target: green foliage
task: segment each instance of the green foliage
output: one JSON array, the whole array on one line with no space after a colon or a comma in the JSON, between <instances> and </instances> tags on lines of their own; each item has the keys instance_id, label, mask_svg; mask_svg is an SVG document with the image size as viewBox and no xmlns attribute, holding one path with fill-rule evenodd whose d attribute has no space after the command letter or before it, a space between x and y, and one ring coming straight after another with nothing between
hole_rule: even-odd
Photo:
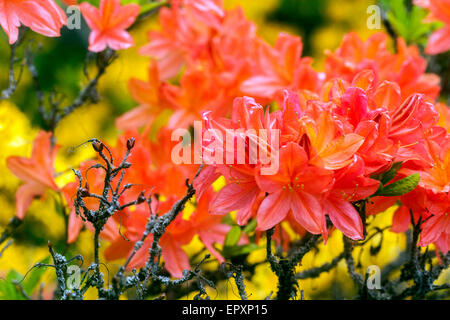
<instances>
[{"instance_id":1,"label":"green foliage","mask_svg":"<svg viewBox=\"0 0 450 320\"><path fill-rule=\"evenodd\" d=\"M393 179L394 179L397 173L401 168L402 166L402 162L397 162L393 164L390 170L383 174L381 178L381 183L384 185L391 181Z\"/></svg>"},{"instance_id":2,"label":"green foliage","mask_svg":"<svg viewBox=\"0 0 450 320\"><path fill-rule=\"evenodd\" d=\"M249 223L245 226L243 231L247 234L249 234L253 232L253 230L254 232L257 226L257 222L256 219L252 219L254 220L249 221Z\"/></svg>"},{"instance_id":3,"label":"green foliage","mask_svg":"<svg viewBox=\"0 0 450 320\"><path fill-rule=\"evenodd\" d=\"M242 245L238 245L231 247L224 247L224 251L223 253L225 257L234 257L238 256L247 255L261 247L253 243L249 243L251 244Z\"/></svg>"},{"instance_id":4,"label":"green foliage","mask_svg":"<svg viewBox=\"0 0 450 320\"><path fill-rule=\"evenodd\" d=\"M409 0L380 0L380 4L387 13L387 19L388 21L399 36L403 37L408 44L416 43L417 44L425 44L427 41L427 35L435 29L437 25L436 23L424 23L423 21L427 15L428 11L417 6L408 5Z\"/></svg>"},{"instance_id":5,"label":"green foliage","mask_svg":"<svg viewBox=\"0 0 450 320\"><path fill-rule=\"evenodd\" d=\"M371 178L378 180L384 185L391 181L396 176L397 172L401 169L402 163L403 162L395 162L389 170L383 173L371 176Z\"/></svg>"},{"instance_id":6,"label":"green foliage","mask_svg":"<svg viewBox=\"0 0 450 320\"><path fill-rule=\"evenodd\" d=\"M238 242L241 237L242 232L240 227L238 226L233 226L226 236L225 240L224 245L230 247L237 245Z\"/></svg>"},{"instance_id":7,"label":"green foliage","mask_svg":"<svg viewBox=\"0 0 450 320\"><path fill-rule=\"evenodd\" d=\"M380 181L380 186L374 196L400 196L405 194L411 191L418 185L420 178L419 174L414 174L405 178L389 184L388 183L394 179L402 166L402 162L395 162L389 170L383 173L377 175L373 175L372 178Z\"/></svg>"},{"instance_id":8,"label":"green foliage","mask_svg":"<svg viewBox=\"0 0 450 320\"><path fill-rule=\"evenodd\" d=\"M402 179L387 185L383 186L376 192L375 196L400 196L405 194L415 189L418 184L420 180L420 177L418 173L411 175Z\"/></svg>"},{"instance_id":9,"label":"green foliage","mask_svg":"<svg viewBox=\"0 0 450 320\"><path fill-rule=\"evenodd\" d=\"M224 242L223 255L226 257L234 257L244 255L246 255L259 248L259 246L253 243L248 244L244 245L238 245L238 243L241 238L243 231L239 226L233 226L227 235ZM256 222L255 225L256 228Z\"/></svg>"},{"instance_id":10,"label":"green foliage","mask_svg":"<svg viewBox=\"0 0 450 320\"><path fill-rule=\"evenodd\" d=\"M24 278L21 274L14 270L10 270L7 275L5 279L0 279L0 300L26 300L25 294L31 296L33 292L37 286L41 281L41 279L47 268L37 268L32 270L29 273L24 280ZM48 257L43 260L39 263L46 264L50 261ZM23 289L23 293L20 291L19 286Z\"/></svg>"},{"instance_id":11,"label":"green foliage","mask_svg":"<svg viewBox=\"0 0 450 320\"><path fill-rule=\"evenodd\" d=\"M7 275L5 279L1 279L0 282L0 299L5 300L25 300L25 298L17 288L14 282L19 282L22 278L22 277L18 272L14 270L10 270Z\"/></svg>"},{"instance_id":12,"label":"green foliage","mask_svg":"<svg viewBox=\"0 0 450 320\"><path fill-rule=\"evenodd\" d=\"M39 267L41 268L35 268L32 270L30 272L27 276L22 283L22 286L25 292L29 295L31 295L41 281L41 279L47 269L44 267ZM46 258L40 261L39 264L48 264L50 261L50 257L46 257Z\"/></svg>"}]
</instances>

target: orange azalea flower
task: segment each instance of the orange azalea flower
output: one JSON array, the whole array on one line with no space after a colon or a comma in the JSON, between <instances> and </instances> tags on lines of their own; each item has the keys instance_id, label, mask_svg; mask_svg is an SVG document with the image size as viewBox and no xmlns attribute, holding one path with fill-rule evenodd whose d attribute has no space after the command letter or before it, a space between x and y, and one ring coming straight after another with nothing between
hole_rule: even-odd
<instances>
[{"instance_id":1,"label":"orange azalea flower","mask_svg":"<svg viewBox=\"0 0 450 320\"><path fill-rule=\"evenodd\" d=\"M426 167L419 171L414 168L411 169L407 167L400 172L408 175L418 172L421 178L419 184L419 185L436 193L442 192L446 193L450 192L450 137L448 134L447 137L439 141L432 141L428 140L428 144L429 152L432 158L426 162Z\"/></svg>"},{"instance_id":2,"label":"orange azalea flower","mask_svg":"<svg viewBox=\"0 0 450 320\"><path fill-rule=\"evenodd\" d=\"M210 212L213 214L225 214L231 211L238 210L237 221L240 225L246 224L254 210L253 205L258 201L258 197L261 192L257 186L255 179L255 164L251 164L249 160L249 150L247 141L243 141L246 146L245 155L238 155L245 157L244 164L239 164L238 156L236 152L227 155L227 150L223 151L223 160L221 164L217 164L206 168L195 181L201 195L204 189L215 180L219 175L223 175L227 181L227 185L216 194L211 201L210 206ZM215 120L210 113L204 114L205 124L205 130L212 129L220 131L223 137L227 137L226 129L235 129L239 128L245 130L251 129L257 132L260 129L270 129L275 123L270 121L268 112L264 113L263 107L256 103L254 99L247 97L235 99L233 106L232 120L223 119ZM245 138L238 133L232 137L236 143ZM210 151L209 141L203 141L203 145L204 150ZM228 158L233 158L232 164L225 165L225 163L229 163ZM209 163L216 163L211 158ZM204 152L204 156L208 156L208 153Z\"/></svg>"},{"instance_id":3,"label":"orange azalea flower","mask_svg":"<svg viewBox=\"0 0 450 320\"><path fill-rule=\"evenodd\" d=\"M170 9L166 8L161 9L160 18L163 27L162 31L149 33L150 43L141 49L139 53L153 57L156 71L159 76L159 80L165 80L174 76L183 64L187 64L187 70L181 78L181 86L161 84L164 90L160 90L159 106L171 107L175 110L168 127L184 127L196 119L201 119L201 113L207 109L212 111L218 115L228 115L229 110L226 106L232 103L234 98L241 95L240 84L251 75L250 71L255 50L256 29L255 25L246 19L242 10L238 9L227 12L224 16L216 21L220 21L220 26L212 27L218 23L209 24L200 22L191 11L198 11L201 6L204 10L205 15L218 13L219 4L211 1L200 2L196 1L187 1L182 3L174 0ZM135 112L131 112L125 115L120 121L121 127L133 125L125 124L129 119L132 124L136 116L142 115L141 122L149 118L150 108L141 106ZM136 94L136 83L133 83L132 94ZM147 100L151 99L152 93L148 91ZM157 89L158 85L150 84ZM141 94L141 101L145 96ZM209 28L215 28L214 32Z\"/></svg>"},{"instance_id":4,"label":"orange azalea flower","mask_svg":"<svg viewBox=\"0 0 450 320\"><path fill-rule=\"evenodd\" d=\"M34 31L49 37L56 37L60 35L60 30L67 20L63 10L52 0L30 0L26 1L20 0L0 0L0 24L9 37L9 43L11 44L15 43L18 37L18 29L22 23Z\"/></svg>"},{"instance_id":5,"label":"orange azalea flower","mask_svg":"<svg viewBox=\"0 0 450 320\"><path fill-rule=\"evenodd\" d=\"M450 249L450 216L447 212L447 214L438 216L433 216L423 224L423 229L421 233L421 238L418 245L425 247L431 243L435 244L443 254L447 254ZM450 202L450 199L446 199L447 203Z\"/></svg>"},{"instance_id":6,"label":"orange azalea flower","mask_svg":"<svg viewBox=\"0 0 450 320\"><path fill-rule=\"evenodd\" d=\"M131 94L134 99L141 104L139 106L117 118L116 123L117 128L121 130L126 130L138 128L145 126L151 126L154 120L164 108L165 104L163 92L166 84L160 81L157 65L156 63L152 63L149 67L148 74L148 81L144 81L134 78L130 79L128 87Z\"/></svg>"},{"instance_id":7,"label":"orange azalea flower","mask_svg":"<svg viewBox=\"0 0 450 320\"><path fill-rule=\"evenodd\" d=\"M150 56L156 60L158 67L158 71L162 80L166 80L176 75L186 61L190 61L191 58L197 56L204 48L209 38L209 28L192 20L185 9L181 5L181 0L171 1L171 8L162 8L159 13L159 22L162 28L162 31L149 31L148 36L150 42L146 45L139 49L139 53L145 56Z\"/></svg>"},{"instance_id":8,"label":"orange azalea flower","mask_svg":"<svg viewBox=\"0 0 450 320\"><path fill-rule=\"evenodd\" d=\"M426 161L431 158L425 146L425 139L427 135L435 136L445 134L445 128L436 127L439 119L439 114L434 105L426 101L423 94L413 94L402 102L399 84L384 80L377 88L374 71L364 70L356 75L352 85L356 85L359 87L352 87L344 82L334 81L324 94L337 106L314 101L309 101L308 106L319 106L320 112L312 117L316 119L323 118L323 109L330 109L341 128L340 133L346 135L350 132L365 138L357 153L365 160L367 173L381 172L391 166L391 161L417 160ZM329 125L317 131L324 134L331 129ZM319 105L323 105L322 110Z\"/></svg>"},{"instance_id":9,"label":"orange azalea flower","mask_svg":"<svg viewBox=\"0 0 450 320\"><path fill-rule=\"evenodd\" d=\"M27 209L35 197L44 196L46 189L59 190L54 180L54 167L53 165L59 146L51 146L51 134L40 130L33 144L31 158L12 156L7 158L7 166L12 173L25 182L18 190L16 194L16 201L17 209L16 214L18 218L23 219Z\"/></svg>"},{"instance_id":10,"label":"orange azalea flower","mask_svg":"<svg viewBox=\"0 0 450 320\"><path fill-rule=\"evenodd\" d=\"M251 71L256 50L256 27L254 23L246 18L242 8L239 7L234 10L227 11L220 30L210 39L210 57L206 58L212 77L214 77L220 87L224 88L226 94L234 98L243 95L240 89L240 84L251 76Z\"/></svg>"},{"instance_id":11,"label":"orange azalea flower","mask_svg":"<svg viewBox=\"0 0 450 320\"><path fill-rule=\"evenodd\" d=\"M227 234L231 229L231 225L222 224L223 215L211 215L209 212L209 206L210 202L213 198L213 193L211 187L202 197L198 202L196 211L191 216L189 219L191 223L191 227L198 236L207 249L211 252L216 259L221 263L225 262L225 260L219 252L214 248L213 243L223 244ZM238 243L240 245L248 243L248 240L244 234Z\"/></svg>"},{"instance_id":12,"label":"orange azalea flower","mask_svg":"<svg viewBox=\"0 0 450 320\"><path fill-rule=\"evenodd\" d=\"M400 197L377 197L370 202L368 206L368 214L375 214L383 211L397 202L400 201L402 205L394 213L392 232L405 232L409 227L411 223L411 213L416 224L421 216L423 223L421 226L422 230L419 245L426 246L433 242L443 253L447 253L450 246L450 220L448 216L450 212L450 199L448 193L450 189L450 138L445 129L438 127L432 127L438 134L432 134L431 129L424 133L425 137L425 142L423 146L426 150L428 158L417 161L415 157L409 160L404 162L402 168L399 172L401 177L408 176L418 172L420 176L419 186L412 191Z\"/></svg>"},{"instance_id":13,"label":"orange azalea flower","mask_svg":"<svg viewBox=\"0 0 450 320\"><path fill-rule=\"evenodd\" d=\"M168 103L175 111L169 120L168 127L172 129L177 128L186 128L193 123L194 120L200 120L202 112L209 108L215 115L223 115L227 110L223 107L225 99L223 90L214 83L213 79L200 67L191 69L184 74L181 80L181 86L167 85L165 93L165 98Z\"/></svg>"},{"instance_id":14,"label":"orange azalea flower","mask_svg":"<svg viewBox=\"0 0 450 320\"><path fill-rule=\"evenodd\" d=\"M335 177L335 182L332 189L323 201L324 210L334 225L348 237L355 240L363 239L363 228L361 219L359 214L350 202L361 200L370 196L376 192L379 186L379 181L364 176L365 174L364 161L359 156L355 156L353 162L347 167L336 172Z\"/></svg>"},{"instance_id":15,"label":"orange azalea flower","mask_svg":"<svg viewBox=\"0 0 450 320\"><path fill-rule=\"evenodd\" d=\"M439 114L435 109L433 105L424 101L424 97L419 94L411 96L400 105L393 109L389 114L392 119L392 122L389 134L390 138L396 142L399 141L403 144L415 143L419 141L423 140L425 131L431 128L437 124L439 118Z\"/></svg>"},{"instance_id":16,"label":"orange azalea flower","mask_svg":"<svg viewBox=\"0 0 450 320\"><path fill-rule=\"evenodd\" d=\"M348 83L352 83L357 75L364 70L373 70L373 80L376 88L381 82L386 80L397 83L400 87L403 100L412 94L417 93L422 93L432 100L438 97L440 90L440 79L437 75L425 73L427 64L425 59L421 56L418 48L414 46L407 47L405 41L399 37L397 42L398 52L393 55L387 48L387 35L383 33L377 33L369 37L367 41L363 41L356 33L352 32L344 36L341 46L333 53L329 51L326 52L328 56L325 66L325 72L328 80L337 79L341 79Z\"/></svg>"},{"instance_id":17,"label":"orange azalea flower","mask_svg":"<svg viewBox=\"0 0 450 320\"><path fill-rule=\"evenodd\" d=\"M174 164L172 157L172 151L179 142L171 140L173 131L167 127L163 127L158 133L154 141L150 141L149 150L152 157L152 165L151 167L153 170L151 174L152 178L147 180L153 187L152 192L164 195L175 195L181 198L186 194L186 187L185 182L187 177L194 177L199 168L199 164L195 164L193 156L194 152L194 145L191 143L191 160L190 164Z\"/></svg>"},{"instance_id":18,"label":"orange azalea flower","mask_svg":"<svg viewBox=\"0 0 450 320\"><path fill-rule=\"evenodd\" d=\"M425 247L432 243L436 245L439 250L445 254L449 251L450 245L450 198L449 194L442 192L435 193L422 187L418 187L404 196L399 197L402 204L394 214L391 231L398 233L406 232L411 224L411 213L416 225L421 217L422 222L421 229L421 235L419 245ZM381 198L376 201L382 201Z\"/></svg>"},{"instance_id":19,"label":"orange azalea flower","mask_svg":"<svg viewBox=\"0 0 450 320\"><path fill-rule=\"evenodd\" d=\"M331 185L332 179L332 172L321 168L308 165L309 160L307 154L304 149L297 144L291 142L281 148L280 153L280 171L275 175L269 176L257 175L256 180L260 189L269 194L262 202L257 214L257 230L266 230L271 228L285 219L289 212L297 222L308 231L314 234L323 234L325 240L327 236L325 217L325 213L321 204L323 193L326 192Z\"/></svg>"},{"instance_id":20,"label":"orange azalea flower","mask_svg":"<svg viewBox=\"0 0 450 320\"><path fill-rule=\"evenodd\" d=\"M187 12L195 19L203 23L208 26L218 29L222 28L221 27L221 20L225 17L225 12L223 8L223 0L182 0Z\"/></svg>"},{"instance_id":21,"label":"orange azalea flower","mask_svg":"<svg viewBox=\"0 0 450 320\"><path fill-rule=\"evenodd\" d=\"M312 100L301 110L297 94L286 93L285 102L283 113L282 130L290 129L291 141L295 141L301 144L306 150L310 159L310 164L318 166L330 170L336 170L344 168L354 161L353 156L364 143L364 137L351 131L354 129L349 126L350 123L355 128L367 114L367 99L363 91L358 88L349 88L340 98L339 105ZM338 118L343 115L344 119Z\"/></svg>"},{"instance_id":22,"label":"orange azalea flower","mask_svg":"<svg viewBox=\"0 0 450 320\"><path fill-rule=\"evenodd\" d=\"M423 223L420 241L419 240L419 245L426 246L431 243L435 243L439 249L441 251L445 254L449 251L450 247L450 195L447 193L439 193L427 192L427 203L429 210L434 214L430 218Z\"/></svg>"},{"instance_id":23,"label":"orange azalea flower","mask_svg":"<svg viewBox=\"0 0 450 320\"><path fill-rule=\"evenodd\" d=\"M436 110L439 112L440 116L438 123L438 126L442 127L446 129L447 133L450 133L450 108L446 105L442 103L437 103L435 106Z\"/></svg>"},{"instance_id":24,"label":"orange azalea flower","mask_svg":"<svg viewBox=\"0 0 450 320\"><path fill-rule=\"evenodd\" d=\"M358 155L364 158L366 174L385 171L390 167L395 157L395 153L396 149L392 140L388 137L390 125L390 119L387 112L374 112L371 118L360 122L354 132L364 137L364 142L358 150Z\"/></svg>"},{"instance_id":25,"label":"orange azalea flower","mask_svg":"<svg viewBox=\"0 0 450 320\"><path fill-rule=\"evenodd\" d=\"M248 95L261 98L274 99L276 94L279 90L286 89L294 90L303 89L313 91L318 90L322 77L311 68L312 58L301 58L303 46L300 38L284 33L280 33L277 40L274 49L259 38L258 47L257 64L254 74L248 79L242 83L241 90Z\"/></svg>"},{"instance_id":26,"label":"orange azalea flower","mask_svg":"<svg viewBox=\"0 0 450 320\"><path fill-rule=\"evenodd\" d=\"M127 49L133 46L134 42L130 34L125 30L135 22L140 10L140 6L136 4L130 4L123 6L120 5L120 0L101 0L99 9L85 2L80 5L81 11L85 19L91 30L89 38L89 50L95 52L99 52L104 50L108 47L115 50Z\"/></svg>"},{"instance_id":27,"label":"orange azalea flower","mask_svg":"<svg viewBox=\"0 0 450 320\"><path fill-rule=\"evenodd\" d=\"M440 79L438 75L430 73L426 73L427 63L425 59L421 55L418 47L414 46L407 47L405 41L400 37L397 42L398 50L392 61L391 70L386 76L386 80L394 81L398 83L402 91L402 97L403 99L413 94L418 93L424 94L429 100L433 100L439 97L440 89Z\"/></svg>"},{"instance_id":28,"label":"orange azalea flower","mask_svg":"<svg viewBox=\"0 0 450 320\"><path fill-rule=\"evenodd\" d=\"M307 117L301 119L305 131L308 137L309 142L312 147L310 151L311 158L310 163L331 170L336 170L348 166L353 160L353 156L364 142L364 138L358 134L341 132L340 131L330 113L324 110L315 121ZM357 114L355 109L352 114Z\"/></svg>"},{"instance_id":29,"label":"orange azalea flower","mask_svg":"<svg viewBox=\"0 0 450 320\"><path fill-rule=\"evenodd\" d=\"M430 10L430 15L426 20L438 20L444 22L445 26L441 28L433 33L429 38L428 43L426 49L427 54L433 55L445 52L450 50L450 0L415 0L414 2L416 5L424 7Z\"/></svg>"}]
</instances>

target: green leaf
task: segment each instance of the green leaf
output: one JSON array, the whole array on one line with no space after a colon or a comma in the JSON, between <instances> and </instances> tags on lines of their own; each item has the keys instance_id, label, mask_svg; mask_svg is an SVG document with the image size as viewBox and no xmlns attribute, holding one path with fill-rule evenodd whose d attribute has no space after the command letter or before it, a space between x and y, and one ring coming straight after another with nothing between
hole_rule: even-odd
<instances>
[{"instance_id":1,"label":"green leaf","mask_svg":"<svg viewBox=\"0 0 450 320\"><path fill-rule=\"evenodd\" d=\"M169 2L165 1L159 1L157 2L152 2L148 3L148 2L142 4L141 7L140 13L143 14L144 14L159 7L166 5Z\"/></svg>"},{"instance_id":2,"label":"green leaf","mask_svg":"<svg viewBox=\"0 0 450 320\"><path fill-rule=\"evenodd\" d=\"M401 168L402 166L402 162L396 162L392 165L391 169L386 172L382 175L381 182L384 185L391 181L391 180L395 178L396 175Z\"/></svg>"},{"instance_id":3,"label":"green leaf","mask_svg":"<svg viewBox=\"0 0 450 320\"><path fill-rule=\"evenodd\" d=\"M225 257L231 257L243 255L246 255L260 248L259 246L253 243L248 244L244 245L229 247L225 247L223 253Z\"/></svg>"},{"instance_id":4,"label":"green leaf","mask_svg":"<svg viewBox=\"0 0 450 320\"><path fill-rule=\"evenodd\" d=\"M405 0L381 0L380 3L385 11L387 11L387 19L399 36L403 37L408 44L416 43L425 44L427 40L427 35L433 31L435 27L435 25L431 23L425 23L423 22L429 11L417 6L413 6L409 10Z\"/></svg>"},{"instance_id":5,"label":"green leaf","mask_svg":"<svg viewBox=\"0 0 450 320\"><path fill-rule=\"evenodd\" d=\"M395 162L389 170L383 173L371 176L371 178L378 180L384 185L394 179L397 173L401 168L402 166L402 162Z\"/></svg>"},{"instance_id":6,"label":"green leaf","mask_svg":"<svg viewBox=\"0 0 450 320\"><path fill-rule=\"evenodd\" d=\"M39 268L35 268L33 270L32 269L25 279L22 284L23 288L28 295L32 295L33 291L40 282L43 275L46 272L47 268L43 267ZM47 264L48 264L50 260L50 256L45 258L38 263Z\"/></svg>"},{"instance_id":7,"label":"green leaf","mask_svg":"<svg viewBox=\"0 0 450 320\"><path fill-rule=\"evenodd\" d=\"M5 279L0 279L0 299L5 300L25 300L25 298L19 291L16 286L15 282L21 281L23 277L16 271L14 270L10 270L7 275Z\"/></svg>"},{"instance_id":8,"label":"green leaf","mask_svg":"<svg viewBox=\"0 0 450 320\"><path fill-rule=\"evenodd\" d=\"M240 227L238 226L233 226L226 236L224 244L225 247L231 247L236 246L239 241L241 237L242 231Z\"/></svg>"},{"instance_id":9,"label":"green leaf","mask_svg":"<svg viewBox=\"0 0 450 320\"><path fill-rule=\"evenodd\" d=\"M243 231L244 231L244 233L248 234L252 232L256 229L257 225L257 223L256 219L254 219L250 221L245 227Z\"/></svg>"},{"instance_id":10,"label":"green leaf","mask_svg":"<svg viewBox=\"0 0 450 320\"><path fill-rule=\"evenodd\" d=\"M377 191L376 196L400 196L405 194L415 189L418 184L420 180L420 177L418 173L417 173L397 181L381 188L381 190Z\"/></svg>"},{"instance_id":11,"label":"green leaf","mask_svg":"<svg viewBox=\"0 0 450 320\"><path fill-rule=\"evenodd\" d=\"M228 215L225 215L221 221L222 224L226 224L231 226L235 225L235 223L233 219L230 214L226 214Z\"/></svg>"}]
</instances>

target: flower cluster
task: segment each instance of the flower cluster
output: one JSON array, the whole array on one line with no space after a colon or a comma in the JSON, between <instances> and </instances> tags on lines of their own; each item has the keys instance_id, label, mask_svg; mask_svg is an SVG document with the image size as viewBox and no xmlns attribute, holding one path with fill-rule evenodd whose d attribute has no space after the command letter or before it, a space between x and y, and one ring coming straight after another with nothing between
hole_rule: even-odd
<instances>
[{"instance_id":1,"label":"flower cluster","mask_svg":"<svg viewBox=\"0 0 450 320\"><path fill-rule=\"evenodd\" d=\"M164 213L185 193L184 180L195 175L199 165L175 165L170 157L176 142L171 141L172 129L192 127L195 120L203 120L202 149L210 158L194 182L197 193L195 208L178 216L162 237L160 243L167 270L175 277L181 277L183 269L189 269L188 258L182 247L197 236L220 262L225 260L213 244L222 244L231 227L221 221L230 212L237 211L237 224L243 225L256 218L257 232L281 227L283 221L298 233L321 234L325 242L332 231L337 229L352 240L365 239L366 215L379 214L396 204L392 232L404 232L413 223L421 227L420 246L434 244L445 254L450 247L450 112L447 106L437 101L440 93L440 77L426 73L427 63L416 46L409 46L399 37L395 54L388 47L388 35L378 32L364 42L356 33L348 33L337 50L327 52L324 70L315 70L311 57L302 57L302 39L282 32L272 46L257 35L255 24L248 20L241 9L225 10L221 0L173 0L159 12L160 31L149 31L149 43L139 49L140 54L151 57L147 81L132 78L129 83L130 93L140 105L117 119L116 126L126 132L119 137L115 146L93 145L95 149L107 148L112 158L122 158L125 151L133 151L127 161L131 164L124 175L115 178L128 187L117 200L122 204L149 198L148 206L128 206L110 219L100 236L111 243L104 255L110 260L127 257L143 234L149 215ZM34 197L44 195L46 188L62 192L70 209L68 241L74 242L83 225L93 228L76 214L73 199L80 186L76 181L59 188L54 181L53 161L57 147L51 147L51 135L42 131L36 139L31 158L10 157L7 165L13 173L26 182L17 193L17 215L21 219ZM119 0L102 0L99 10L86 3L79 5L92 32L90 36L90 50L125 49L134 44L126 29L134 22L139 12L138 5L121 6ZM0 20L12 43L17 37L18 15L24 4L39 6L38 12L52 16L45 30L37 28L33 19L19 19L22 23L43 34L55 35L65 20L52 1L14 1L0 0L0 7L6 8L6 18L0 14ZM87 182L83 190L88 208L98 206L100 199L89 197L91 193L99 194L105 176L92 159L81 164L80 172ZM280 167L275 174L265 175L260 172L267 164L258 161L249 163L251 138L261 150L277 155ZM218 143L229 129L233 131L232 144L244 146L244 161ZM148 137L155 120L166 108L172 112L167 125L158 131L157 144ZM149 237L127 267L132 268L145 265L153 237ZM428 7L436 17L447 23L448 17L443 16L448 1L419 1ZM241 133L249 130L253 132L275 132L268 141L257 134L249 136ZM217 192L211 186L220 177L226 178L225 186ZM445 38L440 44L449 42L448 28L444 27L436 37ZM243 235L239 243L244 244L249 240ZM433 35L428 46L434 47ZM211 132L223 134L206 136ZM271 143L278 140L278 147Z\"/></svg>"},{"instance_id":2,"label":"flower cluster","mask_svg":"<svg viewBox=\"0 0 450 320\"><path fill-rule=\"evenodd\" d=\"M368 211L372 214L380 213L400 200L402 205L395 217L394 230L403 230L409 226L410 211L424 220L421 244L425 246L432 242L437 243L443 252L448 252L448 222L449 154L449 135L444 128L436 125L440 116L435 107L420 94L414 94L402 101L398 85L387 81L374 90L373 73L363 71L357 77L359 86L354 84L335 92L331 100L310 99L302 103L295 92L285 91L280 110L270 113L251 98L237 99L233 111L232 120L211 118L209 114L205 114L205 127L219 130L240 128L244 130L266 128L279 129L281 145L279 155L280 169L276 175L261 175L259 169L263 164L250 165L244 164L213 165L199 176L199 187L204 188L222 174L228 183L212 200L210 210L212 214L238 210L238 223L245 224L249 218L255 216L259 230L268 230L285 219L314 234L321 234L327 239L326 217L349 238L357 240L364 238L361 208L354 203L374 195L380 187L380 181L376 179L377 175L390 171L395 164L401 162L401 169L392 176L393 181L418 173L421 178L419 188L399 198L378 196L368 201ZM209 141L204 144L205 149L210 148ZM241 139L242 135L236 134L235 140ZM435 224L441 218L443 223ZM403 222L402 227L396 225Z\"/></svg>"},{"instance_id":3,"label":"flower cluster","mask_svg":"<svg viewBox=\"0 0 450 320\"><path fill-rule=\"evenodd\" d=\"M95 52L99 52L104 50L108 47L115 50L126 49L134 45L133 40L130 35L126 30L135 22L140 10L140 6L136 4L129 4L121 7L120 0L101 0L99 9L84 1L80 6L83 15L88 25L92 31L89 38L89 50ZM28 1L16 0L2 0L0 3L0 23L2 27L8 35L10 44L16 43L18 36L18 29L22 23L34 31L49 37L55 37L60 36L60 30L67 22L67 18L63 10L52 0L32 0ZM66 0L64 4L71 5L75 5L78 1Z\"/></svg>"},{"instance_id":4,"label":"flower cluster","mask_svg":"<svg viewBox=\"0 0 450 320\"><path fill-rule=\"evenodd\" d=\"M273 47L257 36L254 24L247 20L240 9L224 11L218 2L209 0L209 6L196 7L203 12L192 15L189 1L173 1L170 9L163 8L160 15L161 31L149 33L150 42L139 51L154 58L150 68L150 81L131 80L131 93L142 105L117 120L120 127L148 125L157 112L154 108L172 108L174 112L169 122L169 128L188 126L204 112L205 128L223 131L227 129L280 129L280 169L277 175L261 176L256 165L217 165L204 169L196 184L202 190L220 176L224 176L228 184L211 200L210 213L223 214L238 210L238 223L245 224L252 215L257 218L259 230L266 230L286 220L312 233L327 235L326 217L347 236L353 239L363 239L363 224L354 204L376 193L380 183L374 177L389 170L395 163L402 162L402 169L393 177L394 181L415 173L421 176L420 188L440 199L446 195L449 183L445 157L448 149L448 108L436 102L441 87L438 75L426 73L426 61L415 46L407 46L401 37L397 42L397 52L393 53L388 49L386 33L376 33L364 42L356 33L348 33L336 52L327 52L324 72L313 70L311 57L301 57L302 47L301 38L281 33ZM412 204L407 209L422 216L424 235L421 244L427 245L440 239L440 248L446 253L448 245L446 223L442 223L434 238L425 235L434 220L426 220L428 216L447 218L448 208L423 205L419 209ZM431 188L422 177L430 170L441 180L441 189ZM392 206L398 200L394 197L376 197L367 204L373 214L377 200ZM177 75L184 64L185 68L178 86L163 81ZM281 111L270 112L262 106L276 102ZM236 135L235 140L244 138Z\"/></svg>"}]
</instances>

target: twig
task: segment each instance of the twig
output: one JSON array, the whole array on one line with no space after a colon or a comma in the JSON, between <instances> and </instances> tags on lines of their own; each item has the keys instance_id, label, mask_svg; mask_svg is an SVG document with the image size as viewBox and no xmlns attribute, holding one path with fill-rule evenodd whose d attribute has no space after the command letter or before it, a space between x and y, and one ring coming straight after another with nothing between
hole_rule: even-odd
<instances>
[{"instance_id":1,"label":"twig","mask_svg":"<svg viewBox=\"0 0 450 320\"><path fill-rule=\"evenodd\" d=\"M17 228L22 224L22 220L14 216L10 221L3 232L0 236L0 244L1 244L5 241L12 235L13 231Z\"/></svg>"},{"instance_id":2,"label":"twig","mask_svg":"<svg viewBox=\"0 0 450 320\"><path fill-rule=\"evenodd\" d=\"M110 49L108 49L102 52L101 52L96 55L97 60L96 64L98 69L96 74L80 92L74 101L69 105L63 108L62 113L58 118L57 116L56 122L59 122L62 118L67 116L80 107L89 101L96 103L98 100L98 94L96 89L98 82L101 77L106 71L107 67L118 57L115 51Z\"/></svg>"},{"instance_id":3,"label":"twig","mask_svg":"<svg viewBox=\"0 0 450 320\"><path fill-rule=\"evenodd\" d=\"M0 258L1 258L6 249L13 244L14 241L12 239L8 241L5 245L0 251Z\"/></svg>"},{"instance_id":4,"label":"twig","mask_svg":"<svg viewBox=\"0 0 450 320\"><path fill-rule=\"evenodd\" d=\"M328 263L324 263L322 266L314 268L309 269L296 274L296 279L311 279L319 277L322 273L327 272L328 272L337 266L339 262L343 259L345 254L341 253L330 262Z\"/></svg>"},{"instance_id":5,"label":"twig","mask_svg":"<svg viewBox=\"0 0 450 320\"><path fill-rule=\"evenodd\" d=\"M16 76L14 69L14 65L21 60L16 57L17 49L23 41L25 33L26 28L22 26L19 29L19 34L17 39L15 43L13 43L10 47L9 72L9 78L8 76L9 82L8 87L1 92L0 101L4 99L9 99L13 95L17 88L18 84L20 80L23 69L23 65L20 71L19 76Z\"/></svg>"},{"instance_id":6,"label":"twig","mask_svg":"<svg viewBox=\"0 0 450 320\"><path fill-rule=\"evenodd\" d=\"M233 278L235 281L236 286L238 290L239 295L242 300L248 300L248 296L246 292L246 287L245 287L243 271L243 267L242 265L236 266L230 263L223 263L221 266L227 278ZM229 266L231 270L230 271L226 271L224 267Z\"/></svg>"},{"instance_id":7,"label":"twig","mask_svg":"<svg viewBox=\"0 0 450 320\"><path fill-rule=\"evenodd\" d=\"M267 240L266 244L267 258L272 270L278 276L278 285L277 300L286 300L295 298L297 295L298 284L295 276L294 269L297 264L301 262L305 254L309 252L315 245L320 237L320 235L313 235L309 233L302 238L302 240L295 250L289 252L287 259L277 257L273 255L271 245L272 247L271 241L274 231L273 227L272 229L266 231L266 236Z\"/></svg>"}]
</instances>

